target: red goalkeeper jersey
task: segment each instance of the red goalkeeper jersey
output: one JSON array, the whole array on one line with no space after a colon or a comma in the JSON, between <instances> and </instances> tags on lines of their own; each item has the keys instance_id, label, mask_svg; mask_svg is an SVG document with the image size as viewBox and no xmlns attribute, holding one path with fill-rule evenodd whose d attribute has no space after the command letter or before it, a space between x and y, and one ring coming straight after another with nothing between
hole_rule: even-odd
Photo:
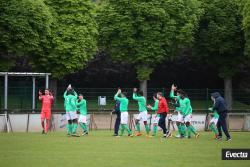
<instances>
[{"instance_id":1,"label":"red goalkeeper jersey","mask_svg":"<svg viewBox=\"0 0 250 167\"><path fill-rule=\"evenodd\" d=\"M44 95L39 98L42 102L42 111L51 111L51 107L53 102L53 98L54 100L53 96L49 95Z\"/></svg>"}]
</instances>

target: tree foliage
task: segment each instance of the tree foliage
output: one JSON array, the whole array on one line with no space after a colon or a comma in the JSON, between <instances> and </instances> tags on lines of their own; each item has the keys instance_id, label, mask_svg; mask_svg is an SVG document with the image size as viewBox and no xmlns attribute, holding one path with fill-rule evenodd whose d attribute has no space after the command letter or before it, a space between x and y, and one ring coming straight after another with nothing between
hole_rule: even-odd
<instances>
[{"instance_id":1,"label":"tree foliage","mask_svg":"<svg viewBox=\"0 0 250 167\"><path fill-rule=\"evenodd\" d=\"M199 7L199 2L196 0L150 0L152 1L144 0L139 1L137 0L108 0L102 4L98 13L97 18L99 26L99 45L101 50L104 50L109 53L114 60L128 62L134 64L137 70L137 78L140 80L148 80L155 66L166 59L176 55L176 53L193 42L193 33L195 29L202 11Z\"/></svg>"},{"instance_id":2,"label":"tree foliage","mask_svg":"<svg viewBox=\"0 0 250 167\"><path fill-rule=\"evenodd\" d=\"M245 49L246 56L247 54L250 58L250 1L248 0L244 0L242 15L243 13L243 27L245 35L245 42L246 40Z\"/></svg>"},{"instance_id":3,"label":"tree foliage","mask_svg":"<svg viewBox=\"0 0 250 167\"><path fill-rule=\"evenodd\" d=\"M52 23L53 19L48 7L44 4L43 0L1 0L0 3L0 47L0 70L7 70L11 67L15 65L15 59L21 56L30 57L35 54L43 54L43 46L46 45L48 36L52 33L50 27Z\"/></svg>"},{"instance_id":4,"label":"tree foliage","mask_svg":"<svg viewBox=\"0 0 250 167\"><path fill-rule=\"evenodd\" d=\"M34 67L38 69L47 71L52 72L54 78L62 78L64 75L72 73L78 70L83 68L96 52L97 48L96 42L98 33L97 30L97 25L95 19L95 4L88 0L46 0L46 3L50 8L53 14L54 20L52 27L52 33L50 37L50 44L48 48L46 48L46 53L38 56L33 59L33 63Z\"/></svg>"},{"instance_id":5,"label":"tree foliage","mask_svg":"<svg viewBox=\"0 0 250 167\"><path fill-rule=\"evenodd\" d=\"M244 41L243 34L241 27L241 22L242 18L240 14L238 6L235 0L226 0L228 1L220 0L212 0L208 1L206 0L202 0L202 6L205 12L201 19L199 28L196 35L196 41L195 45L196 54L199 59L203 60L203 62L211 65L218 69L220 78L232 77L238 70L237 66L238 67L244 59L243 52Z\"/></svg>"}]
</instances>

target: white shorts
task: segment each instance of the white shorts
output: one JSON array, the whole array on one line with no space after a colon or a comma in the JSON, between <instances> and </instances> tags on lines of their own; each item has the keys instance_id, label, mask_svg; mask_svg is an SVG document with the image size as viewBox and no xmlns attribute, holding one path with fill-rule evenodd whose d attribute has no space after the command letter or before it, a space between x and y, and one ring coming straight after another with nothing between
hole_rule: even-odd
<instances>
[{"instance_id":1,"label":"white shorts","mask_svg":"<svg viewBox=\"0 0 250 167\"><path fill-rule=\"evenodd\" d=\"M185 122L190 122L191 123L192 118L192 114L188 114L190 115L186 115L184 118L184 122L187 123Z\"/></svg>"},{"instance_id":2,"label":"white shorts","mask_svg":"<svg viewBox=\"0 0 250 167\"><path fill-rule=\"evenodd\" d=\"M153 124L158 124L160 118L161 117L157 116L158 114L155 116L153 118Z\"/></svg>"},{"instance_id":3,"label":"white shorts","mask_svg":"<svg viewBox=\"0 0 250 167\"><path fill-rule=\"evenodd\" d=\"M68 120L72 120L77 119L77 115L76 111L68 111L70 112L66 112L66 119Z\"/></svg>"},{"instance_id":4,"label":"white shorts","mask_svg":"<svg viewBox=\"0 0 250 167\"><path fill-rule=\"evenodd\" d=\"M178 111L177 120L175 121L179 122L184 123L184 116L179 112Z\"/></svg>"},{"instance_id":5,"label":"white shorts","mask_svg":"<svg viewBox=\"0 0 250 167\"><path fill-rule=\"evenodd\" d=\"M128 112L121 112L121 124L128 124Z\"/></svg>"},{"instance_id":6,"label":"white shorts","mask_svg":"<svg viewBox=\"0 0 250 167\"><path fill-rule=\"evenodd\" d=\"M87 116L85 115L80 115L78 121L80 123L85 123L86 125L87 121Z\"/></svg>"},{"instance_id":7,"label":"white shorts","mask_svg":"<svg viewBox=\"0 0 250 167\"><path fill-rule=\"evenodd\" d=\"M210 121L210 123L209 124L215 123L213 124L217 125L218 119L219 118L215 118L213 117Z\"/></svg>"},{"instance_id":8,"label":"white shorts","mask_svg":"<svg viewBox=\"0 0 250 167\"><path fill-rule=\"evenodd\" d=\"M147 111L142 111L144 112L140 112L137 117L136 119L142 121L140 120L144 121L142 122L147 121Z\"/></svg>"}]
</instances>

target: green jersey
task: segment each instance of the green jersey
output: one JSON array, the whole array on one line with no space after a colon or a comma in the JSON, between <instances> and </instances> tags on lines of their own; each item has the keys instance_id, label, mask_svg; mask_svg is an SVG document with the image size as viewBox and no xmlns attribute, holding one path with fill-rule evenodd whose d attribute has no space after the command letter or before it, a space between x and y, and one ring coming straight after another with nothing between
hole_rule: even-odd
<instances>
[{"instance_id":1,"label":"green jersey","mask_svg":"<svg viewBox=\"0 0 250 167\"><path fill-rule=\"evenodd\" d=\"M80 114L83 115L87 115L87 103L85 99L83 99L78 102L77 100L76 104L80 111Z\"/></svg>"},{"instance_id":2,"label":"green jersey","mask_svg":"<svg viewBox=\"0 0 250 167\"><path fill-rule=\"evenodd\" d=\"M126 97L118 97L119 94L117 93L114 97L114 99L119 101L120 103L120 112L127 112L128 111L128 107L129 101Z\"/></svg>"},{"instance_id":3,"label":"green jersey","mask_svg":"<svg viewBox=\"0 0 250 167\"><path fill-rule=\"evenodd\" d=\"M64 96L64 107L67 113L68 111L69 113L69 97L67 95L67 89L64 93L63 98Z\"/></svg>"},{"instance_id":4,"label":"green jersey","mask_svg":"<svg viewBox=\"0 0 250 167\"><path fill-rule=\"evenodd\" d=\"M186 115L192 114L192 108L191 103L189 98L186 97L182 100L181 101L180 108L181 106L182 110L181 108L183 115L187 116Z\"/></svg>"},{"instance_id":5,"label":"green jersey","mask_svg":"<svg viewBox=\"0 0 250 167\"><path fill-rule=\"evenodd\" d=\"M139 112L142 112L147 111L146 106L146 100L144 96L137 96L137 94L135 93L133 93L133 100L137 100L138 102L139 108Z\"/></svg>"},{"instance_id":6,"label":"green jersey","mask_svg":"<svg viewBox=\"0 0 250 167\"><path fill-rule=\"evenodd\" d=\"M218 114L217 110L214 110L213 117L218 119L219 118L219 114Z\"/></svg>"},{"instance_id":7,"label":"green jersey","mask_svg":"<svg viewBox=\"0 0 250 167\"><path fill-rule=\"evenodd\" d=\"M65 102L64 100L64 105L66 112L72 111L76 111L77 109L76 104L77 94L78 93L74 92L74 95L67 95L67 91L64 92L64 96Z\"/></svg>"},{"instance_id":8,"label":"green jersey","mask_svg":"<svg viewBox=\"0 0 250 167\"><path fill-rule=\"evenodd\" d=\"M160 117L160 114L157 114L158 108L158 106L159 100L155 100L154 105L151 109L151 110L155 111L155 112L157 115L157 117Z\"/></svg>"},{"instance_id":9,"label":"green jersey","mask_svg":"<svg viewBox=\"0 0 250 167\"><path fill-rule=\"evenodd\" d=\"M170 98L175 99L176 99L176 103L179 103L180 106L181 97L180 99L180 96L174 96L174 91L171 90L170 93ZM181 112L181 107L179 106L180 107L175 107L175 110L179 112Z\"/></svg>"},{"instance_id":10,"label":"green jersey","mask_svg":"<svg viewBox=\"0 0 250 167\"><path fill-rule=\"evenodd\" d=\"M212 107L207 110L215 112L213 114L214 119L215 118L219 118L219 114L218 114L217 110L214 110L213 107Z\"/></svg>"}]
</instances>

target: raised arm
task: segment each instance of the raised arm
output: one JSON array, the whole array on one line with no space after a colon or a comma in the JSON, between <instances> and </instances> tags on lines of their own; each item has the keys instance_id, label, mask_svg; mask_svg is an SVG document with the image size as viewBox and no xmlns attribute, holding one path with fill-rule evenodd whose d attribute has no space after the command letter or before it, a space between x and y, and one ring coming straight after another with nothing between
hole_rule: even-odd
<instances>
[{"instance_id":1,"label":"raised arm","mask_svg":"<svg viewBox=\"0 0 250 167\"><path fill-rule=\"evenodd\" d=\"M77 99L76 104L78 106L82 105L86 106L86 101L85 100L81 100L79 103Z\"/></svg>"},{"instance_id":2,"label":"raised arm","mask_svg":"<svg viewBox=\"0 0 250 167\"><path fill-rule=\"evenodd\" d=\"M66 99L67 95L67 90L66 90L63 95L64 99Z\"/></svg>"},{"instance_id":3,"label":"raised arm","mask_svg":"<svg viewBox=\"0 0 250 167\"><path fill-rule=\"evenodd\" d=\"M122 101L122 98L118 97L119 93L120 92L117 92L114 97L115 100Z\"/></svg>"},{"instance_id":4,"label":"raised arm","mask_svg":"<svg viewBox=\"0 0 250 167\"><path fill-rule=\"evenodd\" d=\"M175 97L178 101L180 98L179 96L175 96L174 93L177 88L174 84L172 84L170 94L170 98L174 99Z\"/></svg>"},{"instance_id":5,"label":"raised arm","mask_svg":"<svg viewBox=\"0 0 250 167\"><path fill-rule=\"evenodd\" d=\"M174 90L171 90L170 93L170 98L174 99L175 97L178 101L180 98L179 96L175 96L174 94Z\"/></svg>"},{"instance_id":6,"label":"raised arm","mask_svg":"<svg viewBox=\"0 0 250 167\"><path fill-rule=\"evenodd\" d=\"M42 100L43 98L42 93L43 92L39 91L39 100Z\"/></svg>"},{"instance_id":7,"label":"raised arm","mask_svg":"<svg viewBox=\"0 0 250 167\"><path fill-rule=\"evenodd\" d=\"M139 101L144 99L144 97L142 96L137 96L137 94L135 93L133 93L133 100L135 100Z\"/></svg>"},{"instance_id":8,"label":"raised arm","mask_svg":"<svg viewBox=\"0 0 250 167\"><path fill-rule=\"evenodd\" d=\"M43 96L41 95L39 95L39 100L42 100L43 98Z\"/></svg>"}]
</instances>

